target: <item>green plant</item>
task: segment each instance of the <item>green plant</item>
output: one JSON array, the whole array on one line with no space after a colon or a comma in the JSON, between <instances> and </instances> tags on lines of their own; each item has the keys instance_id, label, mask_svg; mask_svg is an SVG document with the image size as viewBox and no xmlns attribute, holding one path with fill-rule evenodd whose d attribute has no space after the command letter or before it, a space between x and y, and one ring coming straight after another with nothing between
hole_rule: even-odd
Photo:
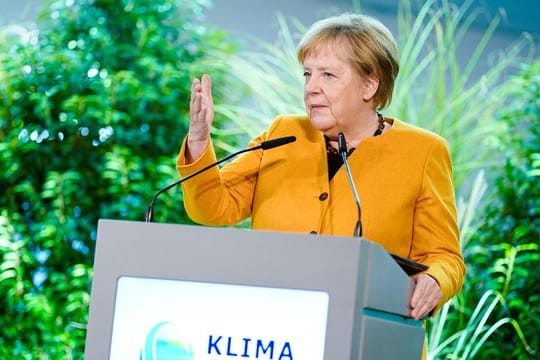
<instances>
[{"instance_id":1,"label":"green plant","mask_svg":"<svg viewBox=\"0 0 540 360\"><path fill-rule=\"evenodd\" d=\"M495 253L497 259L493 265L483 270L484 274L468 274L465 282L467 291L446 304L432 321L428 322L428 359L456 359L465 360L475 358L501 358L501 354L506 357L509 353L500 351L500 346L494 346L498 341L493 344L495 338L502 333L511 334L516 337L516 341L511 344L512 359L518 354L522 356L535 356L537 351L528 344L526 330L508 310L516 300L511 295L525 274L529 263L536 262L540 259L539 245L535 244L512 246L507 244L489 246L487 253ZM486 251L484 247L474 246L470 255L476 258L485 257ZM469 288L479 287L481 291L470 291Z\"/></svg>"},{"instance_id":2,"label":"green plant","mask_svg":"<svg viewBox=\"0 0 540 360\"><path fill-rule=\"evenodd\" d=\"M537 155L540 151L540 60L522 66L522 72L509 81L509 93L513 101L498 113L508 126L509 131L502 137L500 150L504 157L504 167L492 171L493 185L493 199L483 211L483 222L470 241L470 245L465 251L469 270L472 274L467 285L467 298L463 297L464 306L471 306L475 298L488 289L499 291L504 295L505 306L496 315L503 317L510 317L518 322L526 339L534 351L540 350L540 337L537 330L540 326L540 315L537 304L540 299L540 274L536 270L540 264L540 185L534 175L537 168ZM484 346L480 358L488 358L497 353L511 354L512 359L531 359L530 351L515 345L518 340L515 333L509 329L505 328L496 332ZM511 259L516 256L514 249L528 249L528 258L516 262L507 281L495 281L482 275L494 264L504 270L506 264L500 259ZM493 247L505 250L504 258L499 257L500 251L484 251Z\"/></svg>"},{"instance_id":3,"label":"green plant","mask_svg":"<svg viewBox=\"0 0 540 360\"><path fill-rule=\"evenodd\" d=\"M403 6L399 7L398 21L401 67L397 81L394 98L388 112L436 132L449 139L453 161L455 182L458 192L464 190L461 186L476 170L497 164L499 158L493 154L501 134L506 131L505 123L496 119L496 113L501 107L501 99L507 99L505 78L518 62L523 51L529 43L529 39L525 37L510 48L502 50L497 54L488 54L493 58L491 66L487 66L485 71L478 73L481 61L487 57L485 51L503 15L494 17L464 63L458 58L467 50L462 43L472 32L471 26L480 13L473 8L474 1L470 0L465 1L458 6L447 0L438 1L429 0L424 2L417 14L413 14L413 7L406 1L402 1Z\"/></svg>"},{"instance_id":4,"label":"green plant","mask_svg":"<svg viewBox=\"0 0 540 360\"><path fill-rule=\"evenodd\" d=\"M509 105L498 112L510 130L502 139L500 148L505 158L505 165L500 169L491 169L491 185L494 189L491 201L486 206L480 207L479 226L465 238L464 249L468 270L462 293L445 306L435 319L430 322L429 343L431 358L475 358L480 359L503 358L528 359L535 357L540 345L538 338L539 316L536 304L540 298L539 276L535 269L540 265L539 188L538 182L534 180L540 141L538 122L540 118L540 80L539 76L540 61L523 66L523 72L507 82L507 90L511 100Z\"/></svg>"},{"instance_id":5,"label":"green plant","mask_svg":"<svg viewBox=\"0 0 540 360\"><path fill-rule=\"evenodd\" d=\"M478 208L482 206L487 189L488 188L484 170L480 170L476 175L473 182L469 193L465 194L458 198L457 203L458 221L458 225L460 233L460 239L461 247L464 249L477 230L479 224L476 218Z\"/></svg>"},{"instance_id":6,"label":"green plant","mask_svg":"<svg viewBox=\"0 0 540 360\"><path fill-rule=\"evenodd\" d=\"M531 154L531 156L532 164L531 162L532 168L528 174L531 176L540 176L540 153L533 153L535 154Z\"/></svg>"},{"instance_id":7,"label":"green plant","mask_svg":"<svg viewBox=\"0 0 540 360\"><path fill-rule=\"evenodd\" d=\"M281 14L276 17L280 25L279 39L276 44L268 43L253 39L253 50L236 53L224 58L230 71L230 76L240 88L245 89L246 99L238 104L225 104L215 103L216 113L220 114L231 122L236 135L252 137L259 134L271 121L277 114L290 113L305 113L302 90L304 81L302 68L296 57L296 46L298 35L305 27L295 20L296 35L292 35L285 18Z\"/></svg>"},{"instance_id":8,"label":"green plant","mask_svg":"<svg viewBox=\"0 0 540 360\"><path fill-rule=\"evenodd\" d=\"M226 53L233 50L220 31L201 25L203 11L208 1L152 0L75 0L69 1L49 0L44 3L36 28L6 27L0 30L0 167L0 294L0 358L81 358L83 353L97 220L103 218L142 220L151 195L160 187L175 179L174 158L186 129L191 78L205 71L211 72L217 80L224 77L224 67L209 58L209 48L215 53ZM161 196L154 217L160 221L187 222L178 191ZM223 92L216 91L216 99L224 98Z\"/></svg>"}]
</instances>

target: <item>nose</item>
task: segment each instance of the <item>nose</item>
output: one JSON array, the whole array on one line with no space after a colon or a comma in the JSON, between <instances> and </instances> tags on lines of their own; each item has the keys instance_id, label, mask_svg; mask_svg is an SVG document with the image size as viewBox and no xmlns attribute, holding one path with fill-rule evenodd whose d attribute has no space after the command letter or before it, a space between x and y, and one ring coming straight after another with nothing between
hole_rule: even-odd
<instances>
[{"instance_id":1,"label":"nose","mask_svg":"<svg viewBox=\"0 0 540 360\"><path fill-rule=\"evenodd\" d=\"M315 76L312 75L310 76L305 77L304 90L305 94L316 94L321 92L321 88L319 82Z\"/></svg>"}]
</instances>

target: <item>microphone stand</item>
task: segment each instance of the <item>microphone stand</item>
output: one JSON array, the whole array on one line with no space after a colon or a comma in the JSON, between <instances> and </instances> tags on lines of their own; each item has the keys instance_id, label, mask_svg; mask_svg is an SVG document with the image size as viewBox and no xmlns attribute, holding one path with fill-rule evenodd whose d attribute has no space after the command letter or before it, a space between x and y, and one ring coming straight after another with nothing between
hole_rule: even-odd
<instances>
[{"instance_id":1,"label":"microphone stand","mask_svg":"<svg viewBox=\"0 0 540 360\"><path fill-rule=\"evenodd\" d=\"M343 164L344 164L349 183L352 190L354 199L356 204L358 213L357 217L357 221L353 235L355 237L361 237L363 232L361 220L361 207L360 198L357 192L356 188L349 165L347 157L347 146L344 134L341 131L338 135L338 144L339 152L343 160Z\"/></svg>"}]
</instances>

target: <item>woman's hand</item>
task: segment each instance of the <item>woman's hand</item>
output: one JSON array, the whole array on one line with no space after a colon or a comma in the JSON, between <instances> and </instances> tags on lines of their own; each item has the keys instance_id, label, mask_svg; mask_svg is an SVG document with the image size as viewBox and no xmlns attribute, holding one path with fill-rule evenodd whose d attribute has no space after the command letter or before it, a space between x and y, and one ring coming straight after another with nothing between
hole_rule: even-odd
<instances>
[{"instance_id":1,"label":"woman's hand","mask_svg":"<svg viewBox=\"0 0 540 360\"><path fill-rule=\"evenodd\" d=\"M410 316L417 321L427 316L440 302L442 297L442 292L438 283L430 276L426 274L420 274L410 277L415 283L415 288L410 303L411 311Z\"/></svg>"},{"instance_id":2,"label":"woman's hand","mask_svg":"<svg viewBox=\"0 0 540 360\"><path fill-rule=\"evenodd\" d=\"M186 161L192 162L201 156L207 146L210 136L210 129L214 119L214 110L210 75L204 74L201 80L197 79L193 80L191 88L190 111L190 121L189 128L186 151Z\"/></svg>"}]
</instances>

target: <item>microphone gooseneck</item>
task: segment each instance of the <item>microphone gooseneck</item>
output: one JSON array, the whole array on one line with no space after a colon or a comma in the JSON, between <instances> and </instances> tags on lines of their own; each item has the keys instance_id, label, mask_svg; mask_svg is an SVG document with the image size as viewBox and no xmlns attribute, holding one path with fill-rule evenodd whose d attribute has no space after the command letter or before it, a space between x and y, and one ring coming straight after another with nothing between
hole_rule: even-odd
<instances>
[{"instance_id":1,"label":"microphone gooseneck","mask_svg":"<svg viewBox=\"0 0 540 360\"><path fill-rule=\"evenodd\" d=\"M348 151L346 141L344 134L341 131L338 135L338 149L343 161L350 186L353 193L354 200L356 204L358 213L356 226L354 231L353 236L357 237L361 237L363 232L361 218L361 207L360 198L357 192L356 188L349 165L348 161L347 156Z\"/></svg>"},{"instance_id":2,"label":"microphone gooseneck","mask_svg":"<svg viewBox=\"0 0 540 360\"><path fill-rule=\"evenodd\" d=\"M270 149L290 143L296 141L296 136L288 136L264 141L258 145L240 150L228 155L225 157L176 181L158 190L152 197L146 212L145 222L153 222L153 211L156 200L159 195L180 184L194 177L207 170L243 153L259 149L266 150Z\"/></svg>"}]
</instances>

